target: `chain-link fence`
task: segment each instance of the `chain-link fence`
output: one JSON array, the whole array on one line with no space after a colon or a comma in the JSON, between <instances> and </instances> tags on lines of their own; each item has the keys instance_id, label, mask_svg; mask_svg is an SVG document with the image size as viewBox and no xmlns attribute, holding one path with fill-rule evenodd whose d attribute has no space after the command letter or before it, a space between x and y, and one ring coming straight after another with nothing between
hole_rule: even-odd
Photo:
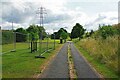
<instances>
[{"instance_id":1,"label":"chain-link fence","mask_svg":"<svg viewBox=\"0 0 120 80\"><path fill-rule=\"evenodd\" d=\"M20 50L25 49L29 49L30 47L29 39L29 35L27 34L25 34L17 32L13 32L8 30L2 30L2 53L7 53L8 52Z\"/></svg>"},{"instance_id":2,"label":"chain-link fence","mask_svg":"<svg viewBox=\"0 0 120 80\"><path fill-rule=\"evenodd\" d=\"M15 44L16 50L26 49L29 49L30 47L30 43L29 34L25 34L17 32L13 33L15 34L15 40L16 46Z\"/></svg>"},{"instance_id":3,"label":"chain-link fence","mask_svg":"<svg viewBox=\"0 0 120 80\"><path fill-rule=\"evenodd\" d=\"M14 32L10 30L2 30L2 53L7 53L8 52L21 50L25 49L29 49L29 50L29 51L34 52L34 49L33 51L31 50L30 49L36 48L36 52L37 51L41 54L45 52L49 51L55 48L55 40L50 38L50 35L48 34L42 38L42 35L40 35L39 40L33 42L30 38L31 35L26 33L27 34L25 34L18 32Z\"/></svg>"},{"instance_id":4,"label":"chain-link fence","mask_svg":"<svg viewBox=\"0 0 120 80\"><path fill-rule=\"evenodd\" d=\"M14 50L14 33L12 31L6 30L2 30L2 53L10 52L10 51Z\"/></svg>"},{"instance_id":5,"label":"chain-link fence","mask_svg":"<svg viewBox=\"0 0 120 80\"><path fill-rule=\"evenodd\" d=\"M47 34L43 39L41 34L38 42L37 41L38 50L40 53L40 55L48 51L55 49L55 40L52 40L49 34Z\"/></svg>"}]
</instances>

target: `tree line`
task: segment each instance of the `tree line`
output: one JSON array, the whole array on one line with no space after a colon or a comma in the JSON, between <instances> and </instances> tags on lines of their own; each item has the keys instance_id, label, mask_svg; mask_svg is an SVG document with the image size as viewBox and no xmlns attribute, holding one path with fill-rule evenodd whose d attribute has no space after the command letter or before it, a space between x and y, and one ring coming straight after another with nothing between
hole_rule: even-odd
<instances>
[{"instance_id":1,"label":"tree line","mask_svg":"<svg viewBox=\"0 0 120 80\"><path fill-rule=\"evenodd\" d=\"M28 40L28 36L30 41L37 41L39 38L40 34L42 34L42 38L43 40L46 36L46 33L44 28L42 26L38 26L38 25L33 24L31 25L26 29L22 28L18 28L13 32L18 32L24 34L22 35L21 36L21 37L17 37L17 35L19 36L19 34L18 34L16 35L16 40L20 40L18 42L28 41L26 40ZM25 35L27 36L24 36Z\"/></svg>"},{"instance_id":2,"label":"tree line","mask_svg":"<svg viewBox=\"0 0 120 80\"><path fill-rule=\"evenodd\" d=\"M98 38L107 39L105 38L110 37L115 35L119 35L120 33L120 29L118 28L118 24L114 25L108 25L102 24L104 25L99 25L99 26L98 30L94 31L92 30L88 32L85 28L84 30L84 27L78 23L76 23L75 27L74 25L70 35L71 40L75 38L78 38L79 40L83 38L94 37L94 38Z\"/></svg>"},{"instance_id":3,"label":"tree line","mask_svg":"<svg viewBox=\"0 0 120 80\"><path fill-rule=\"evenodd\" d=\"M71 40L75 38L78 38L79 40L83 38L88 37L94 36L95 38L99 38L97 37L105 39L110 36L112 36L116 34L119 34L120 31L119 28L115 27L116 25L115 26L111 25L99 25L99 29L96 31L91 30L90 32L87 32L81 24L77 23L76 23L71 32L72 33L68 33L66 29L62 28L61 28L56 32L55 32L49 36L51 36L51 39L55 39L53 38L57 39L64 40L65 43L66 41L66 40L69 36L71 39ZM14 32L18 32L20 33L16 34L16 41L19 42L24 42L28 40L28 36L27 36L29 33L29 40L31 41L35 40L37 41L41 35L42 33L42 39L43 39L47 36L47 32L46 34L44 27L33 24L31 25L26 29L22 28L18 28L15 30L14 31ZM3 42L1 43L5 44L14 42L13 41L13 38L14 36L12 32L12 30L3 30L2 33L2 40ZM21 33L23 34L18 34ZM55 34L55 38L54 36ZM8 40L9 38L9 42Z\"/></svg>"},{"instance_id":4,"label":"tree line","mask_svg":"<svg viewBox=\"0 0 120 80\"><path fill-rule=\"evenodd\" d=\"M43 40L46 36L46 33L44 28L41 26L35 25L34 24L30 25L27 29L25 29L21 27L22 28L16 28L18 29L11 31L13 30L2 30L2 44L6 44L13 43L15 39L14 40L14 36L16 36L16 42L24 42L28 41L28 37L29 39L29 41L33 41L34 39L34 41L39 39L40 34L42 33L43 38L42 38ZM16 33L13 33L14 32Z\"/></svg>"}]
</instances>

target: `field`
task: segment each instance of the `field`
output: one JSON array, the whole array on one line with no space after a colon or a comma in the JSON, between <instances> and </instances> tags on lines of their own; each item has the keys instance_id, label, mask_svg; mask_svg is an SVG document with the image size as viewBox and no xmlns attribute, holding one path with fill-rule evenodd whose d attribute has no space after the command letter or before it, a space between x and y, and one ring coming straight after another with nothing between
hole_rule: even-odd
<instances>
[{"instance_id":1,"label":"field","mask_svg":"<svg viewBox=\"0 0 120 80\"><path fill-rule=\"evenodd\" d=\"M88 60L96 69L98 72L106 78L113 78L118 77L118 73L117 75L118 71L118 36L116 35L117 36L108 37L108 38L104 40L99 38L98 39L90 38L82 39L81 41L75 40L74 41L76 46L83 54Z\"/></svg>"},{"instance_id":2,"label":"field","mask_svg":"<svg viewBox=\"0 0 120 80\"><path fill-rule=\"evenodd\" d=\"M2 77L5 78L31 78L35 75L39 74L40 73L42 69L41 67L48 61L49 61L52 56L56 54L54 53L58 53L56 52L59 51L62 46L62 44L59 44L59 41L56 41L56 49L45 53L43 56L46 57L45 59L35 58L36 55L39 55L39 51L35 52L36 53L31 53L29 48L28 50L28 46L29 47L28 43L17 43L16 46L16 52L11 52L3 53L2 58L2 68L3 72L2 75L3 73ZM9 44L6 44L8 45L3 45L3 52L11 50L11 46L13 45ZM43 43L43 47L46 47L45 43L44 45ZM53 45L50 46L49 44L49 48L53 46ZM50 42L53 42L51 39Z\"/></svg>"},{"instance_id":3,"label":"field","mask_svg":"<svg viewBox=\"0 0 120 80\"><path fill-rule=\"evenodd\" d=\"M16 42L15 46L16 46L14 49L14 43L8 44L6 44L2 45L2 52L5 53L9 52L15 49L18 50L26 49L30 49L30 44L32 43L28 42L23 42L19 43L21 42ZM47 40L46 39L42 41L42 52L46 50L47 46ZM54 40L49 39L48 42L48 48L50 49L54 47L54 41ZM40 45L38 40L37 44L38 50L39 48L39 44L41 47L41 43ZM57 43L60 41L58 40L55 41ZM24 44L24 48L23 46Z\"/></svg>"}]
</instances>

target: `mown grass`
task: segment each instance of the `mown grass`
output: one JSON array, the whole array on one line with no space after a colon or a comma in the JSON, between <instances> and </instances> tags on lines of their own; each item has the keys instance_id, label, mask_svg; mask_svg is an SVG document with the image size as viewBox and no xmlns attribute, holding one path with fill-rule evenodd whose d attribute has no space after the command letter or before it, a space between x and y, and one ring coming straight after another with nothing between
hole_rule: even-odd
<instances>
[{"instance_id":1,"label":"mown grass","mask_svg":"<svg viewBox=\"0 0 120 80\"><path fill-rule=\"evenodd\" d=\"M30 50L28 49L17 49L16 52L9 52L2 55L2 71L3 69L2 73L2 77L5 78L32 78L35 74L39 74L41 72L41 68L40 68L43 64L49 60L50 57L51 59L51 56L56 54L57 50L58 52L62 46L62 44L60 44L56 43L56 49L45 53L43 56L47 58L43 59L39 58L35 58L36 55L39 55L39 51L34 53L30 53ZM22 45L20 46L24 48L25 45Z\"/></svg>"},{"instance_id":2,"label":"mown grass","mask_svg":"<svg viewBox=\"0 0 120 80\"><path fill-rule=\"evenodd\" d=\"M76 46L80 51L95 68L96 70L106 78L117 78L118 76L118 55L117 51L118 47L118 36L114 36L112 37L108 37L108 38L104 40L100 39L96 39L92 38L82 39L81 41L75 40L74 41Z\"/></svg>"},{"instance_id":3,"label":"mown grass","mask_svg":"<svg viewBox=\"0 0 120 80\"><path fill-rule=\"evenodd\" d=\"M16 44L16 50L29 49L30 49L30 44L32 43L24 42L19 43L21 42L16 42L15 46ZM14 47L14 43L10 43L12 44L6 44L2 45L2 52L4 53L9 52L15 49ZM46 40L42 40L42 52L44 52L47 48L47 40L45 39ZM50 49L54 47L54 40L53 39L49 39L48 42L48 49ZM38 41L37 44L38 50L39 48L39 44L41 47L41 42L40 45ZM55 40L56 43L59 43L59 40Z\"/></svg>"}]
</instances>

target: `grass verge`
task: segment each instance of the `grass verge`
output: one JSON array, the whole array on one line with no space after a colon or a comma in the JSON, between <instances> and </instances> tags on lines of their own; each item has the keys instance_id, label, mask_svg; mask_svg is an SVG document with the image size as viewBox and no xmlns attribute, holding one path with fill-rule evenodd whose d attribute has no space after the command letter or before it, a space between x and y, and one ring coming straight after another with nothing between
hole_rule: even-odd
<instances>
[{"instance_id":1,"label":"grass verge","mask_svg":"<svg viewBox=\"0 0 120 80\"><path fill-rule=\"evenodd\" d=\"M112 78L110 79L114 78L118 78L118 76L114 71L110 69L105 65L101 63L99 62L101 61L94 59L96 58L90 55L89 54L88 52L79 45L78 44L76 41L75 45L79 50L82 54L88 61L97 71L97 73L98 71L100 75L101 73L102 77L107 78Z\"/></svg>"}]
</instances>

